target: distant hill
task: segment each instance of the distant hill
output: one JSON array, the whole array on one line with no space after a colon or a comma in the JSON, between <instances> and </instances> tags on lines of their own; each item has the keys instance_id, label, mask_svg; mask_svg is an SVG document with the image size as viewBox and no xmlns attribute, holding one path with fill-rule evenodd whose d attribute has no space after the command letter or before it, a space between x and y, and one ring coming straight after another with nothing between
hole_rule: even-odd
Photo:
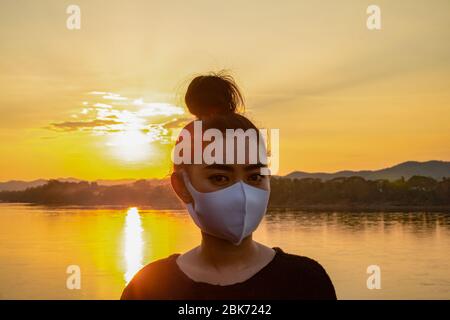
<instances>
[{"instance_id":1,"label":"distant hill","mask_svg":"<svg viewBox=\"0 0 450 320\"><path fill-rule=\"evenodd\" d=\"M341 171L333 173L324 173L320 172L316 173L311 173L299 171L295 171L285 176L289 178L316 178L324 180L328 180L339 177L344 177L359 176L367 180L375 180L380 179L395 180L400 178L403 176L406 180L415 175L429 177L440 180L444 177L450 177L450 162L446 161L441 161L433 160L431 161L422 162L412 161L407 161L391 167L378 170L348 171L350 170Z\"/></svg>"},{"instance_id":2,"label":"distant hill","mask_svg":"<svg viewBox=\"0 0 450 320\"><path fill-rule=\"evenodd\" d=\"M39 180L28 181L12 180L5 182L0 182L0 191L15 191L24 190L27 188L40 186L46 184L48 180L42 179L37 179Z\"/></svg>"},{"instance_id":3,"label":"distant hill","mask_svg":"<svg viewBox=\"0 0 450 320\"><path fill-rule=\"evenodd\" d=\"M45 185L50 179L40 179L31 181L12 180L4 182L0 182L0 191L19 191L24 190L31 187L35 187ZM99 185L106 186L112 186L116 185L131 184L138 180L136 179L119 179L117 180L95 180ZM70 178L61 178L53 179L63 182L80 182L85 180L75 179L77 178L68 177Z\"/></svg>"}]
</instances>

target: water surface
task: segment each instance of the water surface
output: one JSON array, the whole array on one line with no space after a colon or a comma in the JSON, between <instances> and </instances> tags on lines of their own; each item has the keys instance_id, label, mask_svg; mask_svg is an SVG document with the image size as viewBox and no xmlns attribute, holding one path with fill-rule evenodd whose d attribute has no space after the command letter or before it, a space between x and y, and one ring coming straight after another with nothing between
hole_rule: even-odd
<instances>
[{"instance_id":1,"label":"water surface","mask_svg":"<svg viewBox=\"0 0 450 320\"><path fill-rule=\"evenodd\" d=\"M85 208L75 207L55 208L17 204L0 204L0 299L118 299L128 280L144 265L177 252L183 252L197 245L200 240L200 233L185 211L148 210L141 208ZM280 247L286 252L308 256L320 262L331 276L339 299L450 299L450 213L311 213L293 210L269 212L255 234L255 239L267 245ZM79 265L81 272L81 290L69 290L66 286L67 275L66 270L69 265ZM366 283L368 276L366 270L369 265L378 265L381 269L381 290L368 290Z\"/></svg>"}]
</instances>

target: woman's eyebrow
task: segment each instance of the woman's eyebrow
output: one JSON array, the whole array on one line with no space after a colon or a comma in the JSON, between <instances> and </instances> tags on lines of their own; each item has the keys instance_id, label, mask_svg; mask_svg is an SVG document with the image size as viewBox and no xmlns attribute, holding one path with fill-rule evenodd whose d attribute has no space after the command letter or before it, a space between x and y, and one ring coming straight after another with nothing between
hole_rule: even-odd
<instances>
[{"instance_id":1,"label":"woman's eyebrow","mask_svg":"<svg viewBox=\"0 0 450 320\"><path fill-rule=\"evenodd\" d=\"M205 169L211 169L227 171L231 172L234 171L233 167L228 165L220 164L213 164L206 166Z\"/></svg>"},{"instance_id":2,"label":"woman's eyebrow","mask_svg":"<svg viewBox=\"0 0 450 320\"><path fill-rule=\"evenodd\" d=\"M265 167L266 167L268 166L261 163L259 163L255 164L249 165L244 168L245 171L249 171L262 168Z\"/></svg>"}]
</instances>

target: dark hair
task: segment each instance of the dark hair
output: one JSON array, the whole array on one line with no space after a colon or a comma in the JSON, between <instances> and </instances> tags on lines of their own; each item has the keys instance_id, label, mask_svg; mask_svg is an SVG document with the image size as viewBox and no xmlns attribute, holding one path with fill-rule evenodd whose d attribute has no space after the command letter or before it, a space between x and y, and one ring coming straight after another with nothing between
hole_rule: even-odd
<instances>
[{"instance_id":1,"label":"dark hair","mask_svg":"<svg viewBox=\"0 0 450 320\"><path fill-rule=\"evenodd\" d=\"M244 129L242 130L253 129L258 130L256 126L247 118L239 113L245 108L243 95L241 93L239 88L231 75L227 74L223 71L220 72L197 76L189 84L185 97L185 103L190 113L196 116L198 120L202 120L202 131L214 128L226 133L226 129ZM183 128L191 132L191 139L193 139L194 121L192 121ZM181 140L178 138L177 143Z\"/></svg>"},{"instance_id":2,"label":"dark hair","mask_svg":"<svg viewBox=\"0 0 450 320\"><path fill-rule=\"evenodd\" d=\"M193 79L189 85L185 97L185 102L189 111L199 119L217 114L224 114L235 113L239 107L244 107L244 100L242 95L232 76L228 75L221 71L222 72L198 76Z\"/></svg>"},{"instance_id":3,"label":"dark hair","mask_svg":"<svg viewBox=\"0 0 450 320\"><path fill-rule=\"evenodd\" d=\"M236 129L240 128L245 130L251 128L257 129L255 125L248 119L239 113L245 109L244 98L239 89L232 76L223 71L216 73L211 73L207 75L201 75L194 78L189 85L185 97L185 102L189 112L202 121L203 129L216 128L220 130L225 129ZM189 123L186 128L193 124Z\"/></svg>"}]
</instances>

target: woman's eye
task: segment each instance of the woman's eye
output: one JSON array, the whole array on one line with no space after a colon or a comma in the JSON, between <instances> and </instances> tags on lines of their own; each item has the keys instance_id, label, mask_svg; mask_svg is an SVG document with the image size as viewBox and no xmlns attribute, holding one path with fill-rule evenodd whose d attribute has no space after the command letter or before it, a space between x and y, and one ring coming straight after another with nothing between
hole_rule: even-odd
<instances>
[{"instance_id":1,"label":"woman's eye","mask_svg":"<svg viewBox=\"0 0 450 320\"><path fill-rule=\"evenodd\" d=\"M253 174L248 177L248 181L252 183L260 183L264 177L260 174Z\"/></svg>"},{"instance_id":2,"label":"woman's eye","mask_svg":"<svg viewBox=\"0 0 450 320\"><path fill-rule=\"evenodd\" d=\"M229 180L227 176L221 175L212 175L214 176L210 176L209 179L211 182L217 185L222 185L228 183Z\"/></svg>"}]
</instances>

